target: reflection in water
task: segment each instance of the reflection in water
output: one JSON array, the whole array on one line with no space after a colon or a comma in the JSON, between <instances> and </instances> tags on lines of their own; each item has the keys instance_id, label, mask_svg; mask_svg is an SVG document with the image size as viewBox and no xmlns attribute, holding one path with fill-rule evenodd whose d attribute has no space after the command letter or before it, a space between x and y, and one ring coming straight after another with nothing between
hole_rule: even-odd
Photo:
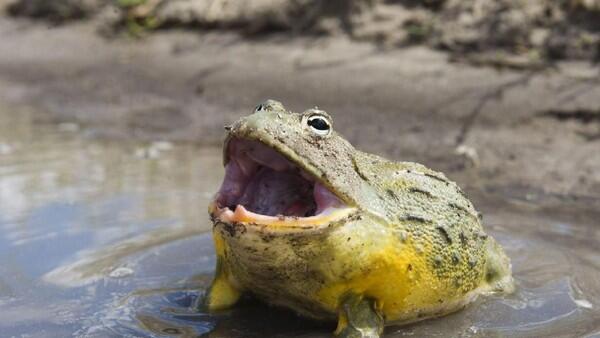
<instances>
[{"instance_id":1,"label":"reflection in water","mask_svg":"<svg viewBox=\"0 0 600 338\"><path fill-rule=\"evenodd\" d=\"M286 310L269 307L247 299L234 309L210 315L198 306L210 281L215 264L206 207L222 176L220 150L186 144L178 145L162 142L146 144L91 140L75 124L43 125L34 123L35 114L22 110L16 110L0 105L0 337L25 335L48 337L83 336L216 337L328 337L336 323L321 323L303 319ZM390 327L385 330L389 336L485 337L490 336L586 336L600 331L600 254L597 246L600 230L592 225L547 218L516 208L512 210L499 210L486 214L486 224L506 248L512 258L518 289L514 295L482 298L461 312L439 319L402 327Z\"/></svg>"},{"instance_id":2,"label":"reflection in water","mask_svg":"<svg viewBox=\"0 0 600 338\"><path fill-rule=\"evenodd\" d=\"M194 227L173 227L165 226L131 238L126 239L110 245L94 250L88 250L78 253L79 258L75 262L58 267L44 275L43 279L49 282L66 286L80 286L90 283L106 276L117 278L127 277L135 272L132 268L121 266L116 268L125 258L129 258L137 254L148 252L156 247L166 244L170 244L178 240L190 237L206 231L193 228ZM212 247L209 243L206 247Z\"/></svg>"},{"instance_id":3,"label":"reflection in water","mask_svg":"<svg viewBox=\"0 0 600 338\"><path fill-rule=\"evenodd\" d=\"M25 110L14 111L0 105L0 238L0 335L40 334L44 336L66 336L93 324L85 321L96 317L100 311L125 295L142 289L176 285L194 274L211 272L214 264L210 235L201 235L209 230L206 207L221 178L221 158L219 149L205 149L192 145L172 146L168 143L140 144L104 141L91 141L71 127L34 124L35 115ZM147 149L151 149L152 157L142 155ZM138 265L141 260L150 263ZM187 242L195 244L184 247Z\"/></svg>"}]
</instances>

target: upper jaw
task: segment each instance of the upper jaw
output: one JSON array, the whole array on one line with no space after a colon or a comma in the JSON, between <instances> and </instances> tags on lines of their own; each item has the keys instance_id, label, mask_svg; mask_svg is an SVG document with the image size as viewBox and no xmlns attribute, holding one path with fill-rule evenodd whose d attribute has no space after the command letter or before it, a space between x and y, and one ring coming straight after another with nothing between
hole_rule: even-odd
<instances>
[{"instance_id":1,"label":"upper jaw","mask_svg":"<svg viewBox=\"0 0 600 338\"><path fill-rule=\"evenodd\" d=\"M350 216L357 209L349 206L322 184L317 178L309 164L298 161L290 160L290 153L280 147L276 148L253 139L234 136L230 134L225 143L224 151L225 177L221 187L210 206L209 211L214 220L229 224L234 223L252 224L274 228L316 228L323 227Z\"/></svg>"}]
</instances>

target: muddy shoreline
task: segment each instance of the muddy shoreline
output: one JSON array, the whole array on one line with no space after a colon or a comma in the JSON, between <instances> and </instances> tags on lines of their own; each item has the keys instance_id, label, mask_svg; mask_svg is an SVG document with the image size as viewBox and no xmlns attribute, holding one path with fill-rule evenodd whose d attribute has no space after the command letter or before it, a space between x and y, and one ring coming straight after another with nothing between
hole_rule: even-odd
<instances>
[{"instance_id":1,"label":"muddy shoreline","mask_svg":"<svg viewBox=\"0 0 600 338\"><path fill-rule=\"evenodd\" d=\"M448 54L421 47L383 50L372 44L353 41L345 37L291 37L290 33L275 33L249 39L228 31L193 32L177 30L159 31L141 40L128 38L106 39L97 34L97 26L87 21L58 26L22 19L0 18L0 99L7 104L31 107L38 112L39 123L76 123L91 137L118 139L164 140L217 145L220 141L224 125L249 112L259 102L267 98L279 99L293 110L299 111L316 105L334 115L336 127L358 148L400 160L417 161L446 173L473 194L483 196L492 194L512 203L531 203L548 210L579 210L589 217L600 209L600 67L584 62L564 62L550 68L522 70L504 70L451 62Z\"/></svg>"}]
</instances>

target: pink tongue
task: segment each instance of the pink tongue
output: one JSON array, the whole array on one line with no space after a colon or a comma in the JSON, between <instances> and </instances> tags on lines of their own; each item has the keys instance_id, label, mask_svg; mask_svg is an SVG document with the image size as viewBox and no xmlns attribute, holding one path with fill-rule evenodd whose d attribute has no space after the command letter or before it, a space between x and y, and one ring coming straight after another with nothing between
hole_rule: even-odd
<instances>
[{"instance_id":1,"label":"pink tongue","mask_svg":"<svg viewBox=\"0 0 600 338\"><path fill-rule=\"evenodd\" d=\"M285 171L281 172L268 168L262 167L253 177L240 198L237 203L243 205L250 211L261 214L271 216L282 214L290 216L303 216L315 206L311 204L310 194L312 191L312 185L308 182L304 181L300 176L292 172Z\"/></svg>"},{"instance_id":2,"label":"pink tongue","mask_svg":"<svg viewBox=\"0 0 600 338\"><path fill-rule=\"evenodd\" d=\"M343 202L341 201L332 193L326 188L317 182L314 187L314 199L316 203L317 207L316 213L317 215L326 210L330 208L338 208L343 206Z\"/></svg>"}]
</instances>

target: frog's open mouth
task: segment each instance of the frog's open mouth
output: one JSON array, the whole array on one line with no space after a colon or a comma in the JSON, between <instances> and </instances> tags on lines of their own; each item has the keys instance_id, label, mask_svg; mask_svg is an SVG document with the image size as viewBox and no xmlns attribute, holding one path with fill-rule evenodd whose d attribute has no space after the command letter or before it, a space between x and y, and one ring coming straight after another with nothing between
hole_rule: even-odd
<instances>
[{"instance_id":1,"label":"frog's open mouth","mask_svg":"<svg viewBox=\"0 0 600 338\"><path fill-rule=\"evenodd\" d=\"M286 158L276 150L260 142L248 139L232 138L227 144L226 155L228 159L225 169L225 177L220 189L210 209L211 215L224 222L244 222L264 225L291 224L308 226L325 224L346 216L353 210L305 170L298 165Z\"/></svg>"}]
</instances>

